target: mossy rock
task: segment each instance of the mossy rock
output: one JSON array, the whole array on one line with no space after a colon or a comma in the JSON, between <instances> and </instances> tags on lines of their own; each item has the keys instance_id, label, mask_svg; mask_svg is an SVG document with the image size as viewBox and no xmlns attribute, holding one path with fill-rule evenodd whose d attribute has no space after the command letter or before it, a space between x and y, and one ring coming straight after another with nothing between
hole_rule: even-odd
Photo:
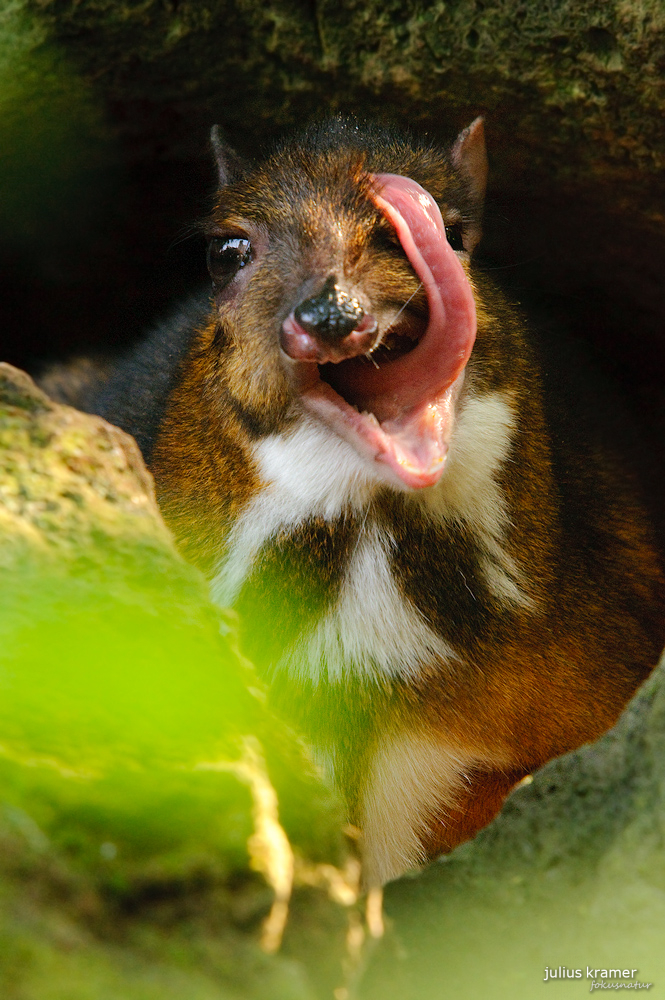
<instances>
[{"instance_id":1,"label":"mossy rock","mask_svg":"<svg viewBox=\"0 0 665 1000\"><path fill-rule=\"evenodd\" d=\"M438 1000L454 995L465 1000L531 1000L544 989L568 1000L590 992L592 982L606 982L594 992L604 995L610 982L652 984L655 993L665 978L665 955L662 945L665 912L665 658L633 699L614 729L595 743L549 763L510 796L500 816L474 839L416 877L402 879L387 887L385 901L388 932L373 956L357 994L358 1000ZM546 982L546 968L554 970L555 980ZM621 973L638 969L626 979Z\"/></svg>"},{"instance_id":2,"label":"mossy rock","mask_svg":"<svg viewBox=\"0 0 665 1000\"><path fill-rule=\"evenodd\" d=\"M444 112L463 125L471 110L488 112L495 133L511 144L513 167L525 155L543 171L572 179L583 169L594 176L619 173L624 179L659 173L665 163L665 138L658 122L665 108L662 70L664 5L570 0L551 6L510 2L400 3L319 2L315 6L284 0L266 6L220 0L187 0L173 5L152 0L139 4L93 0L42 0L27 7L89 79L100 80L101 89L115 102L147 102L151 108L136 108L124 128L142 128L144 141L159 126L163 142L176 141L178 119L200 119L211 111L237 133L273 132L319 111L323 100L329 109L379 111L388 100L404 118L420 121L436 131Z\"/></svg>"},{"instance_id":3,"label":"mossy rock","mask_svg":"<svg viewBox=\"0 0 665 1000\"><path fill-rule=\"evenodd\" d=\"M183 239L206 211L215 180L208 142L210 126L219 121L232 144L251 157L304 121L337 112L389 119L446 144L480 112L486 115L491 172L484 252L490 267L518 298L530 300L587 340L640 403L648 396L648 422L661 418L663 280L665 193L662 182L665 136L660 124L664 111L665 8L661 1L644 4L572 0L542 5L515 0L456 0L452 3L299 2L282 0L266 5L215 0L120 2L113 0L14 0L0 17L0 182L6 192L0 212L0 243L7 308L7 356L36 372L38 359L117 348L136 338L174 300L206 280L203 247Z\"/></svg>"},{"instance_id":4,"label":"mossy rock","mask_svg":"<svg viewBox=\"0 0 665 1000\"><path fill-rule=\"evenodd\" d=\"M312 988L301 963L261 952L261 928L278 903L287 908L294 852L301 868L345 863L341 807L332 791L322 784L297 737L268 711L259 680L235 647L229 623L208 601L204 579L179 556L156 507L150 479L133 439L104 421L52 403L19 371L0 365L0 830L3 888L0 898L0 953L0 993L9 1000L181 997L310 997ZM274 949L281 928L273 923L272 936L263 942ZM323 892L318 911L336 908Z\"/></svg>"}]
</instances>

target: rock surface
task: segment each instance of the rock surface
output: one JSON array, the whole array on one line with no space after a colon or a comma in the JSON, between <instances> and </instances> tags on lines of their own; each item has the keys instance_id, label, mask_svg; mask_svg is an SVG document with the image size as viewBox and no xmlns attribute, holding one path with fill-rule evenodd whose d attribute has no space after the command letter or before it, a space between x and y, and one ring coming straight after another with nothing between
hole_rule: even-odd
<instances>
[{"instance_id":1,"label":"rock surface","mask_svg":"<svg viewBox=\"0 0 665 1000\"><path fill-rule=\"evenodd\" d=\"M211 113L239 133L273 132L321 109L322 100L329 109L381 109L389 99L405 118L436 128L444 113L462 125L470 110L489 113L493 131L509 149L511 176L527 158L537 172L577 180L581 171L598 179L613 175L642 184L645 174L657 175L665 164L665 137L659 123L665 104L663 75L665 13L662 4L567 0L555 5L528 4L520 0L419 4L319 0L314 6L279 0L268 7L217 0L184 0L174 5L151 0L140 5L94 0L43 0L31 6L51 37L59 41L88 78L96 79L113 102L148 102L151 108L135 108L122 126L165 145L187 138L175 123Z\"/></svg>"},{"instance_id":2,"label":"rock surface","mask_svg":"<svg viewBox=\"0 0 665 1000\"><path fill-rule=\"evenodd\" d=\"M111 0L15 0L0 19L1 149L0 257L3 261L7 356L29 367L40 357L114 347L135 337L172 300L206 279L202 247L184 238L205 211L214 180L207 140L211 123L218 122L243 153L252 155L290 127L335 111L385 116L447 143L480 112L486 114L491 163L491 187L484 248L489 264L519 298L532 298L594 345L628 386L643 385L654 400L665 368L661 318L664 310L665 131L660 127L665 106L665 9L660 1L566 0L555 4L526 3L522 0L460 0L454 3L389 2L235 3L230 0L146 0L140 4Z\"/></svg>"},{"instance_id":3,"label":"rock surface","mask_svg":"<svg viewBox=\"0 0 665 1000\"><path fill-rule=\"evenodd\" d=\"M320 783L299 741L267 709L259 680L235 649L229 629L208 601L204 580L178 554L155 505L151 481L133 439L99 419L53 403L22 373L3 363L0 372L0 992L5 1000L143 1000L186 996L190 1000L268 997L303 1000L317 995L307 967L310 933L298 916L302 892L328 937L329 975L341 982L347 910L355 898L353 862L346 873L341 810L333 794ZM293 878L294 850L296 887L287 945L294 957L272 954L280 941ZM336 903L327 894L333 879Z\"/></svg>"},{"instance_id":4,"label":"rock surface","mask_svg":"<svg viewBox=\"0 0 665 1000\"><path fill-rule=\"evenodd\" d=\"M591 992L591 982L653 983L643 995L658 993L665 981L665 952L661 944L665 917L665 658L634 698L612 731L595 743L549 763L510 796L500 816L474 840L413 879L403 879L386 888L385 905L389 932L374 954L357 995L359 1000L441 1000L454 995L469 1000L532 1000L544 988L567 1000ZM547 967L559 978L558 967L569 970L565 980L544 984ZM638 970L629 978L609 974L609 970ZM569 978L579 968L579 978Z\"/></svg>"}]
</instances>

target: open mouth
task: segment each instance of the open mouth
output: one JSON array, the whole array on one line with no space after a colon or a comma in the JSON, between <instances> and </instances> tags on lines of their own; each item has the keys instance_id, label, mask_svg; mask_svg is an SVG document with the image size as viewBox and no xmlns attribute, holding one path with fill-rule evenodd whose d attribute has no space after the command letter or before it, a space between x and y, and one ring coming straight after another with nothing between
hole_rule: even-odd
<instances>
[{"instance_id":1,"label":"open mouth","mask_svg":"<svg viewBox=\"0 0 665 1000\"><path fill-rule=\"evenodd\" d=\"M343 400L360 412L371 409L377 419L385 419L390 413L390 400L375 394L371 408L366 395L367 378L371 369L383 371L384 376L388 366L416 349L427 332L428 314L419 316L402 309L397 320L392 322L384 331L379 331L366 352L343 360L326 362L317 366L320 379L333 389Z\"/></svg>"},{"instance_id":2,"label":"open mouth","mask_svg":"<svg viewBox=\"0 0 665 1000\"><path fill-rule=\"evenodd\" d=\"M375 175L373 201L392 224L406 254L426 292L428 308L426 320L408 308L366 353L355 352L353 356L311 357L319 363L300 365L301 392L304 405L367 456L388 466L399 483L414 489L436 484L443 472L453 425L455 402L462 382L464 369L475 341L476 315L472 289L461 263L447 241L442 217L434 199L414 180L396 175Z\"/></svg>"}]
</instances>

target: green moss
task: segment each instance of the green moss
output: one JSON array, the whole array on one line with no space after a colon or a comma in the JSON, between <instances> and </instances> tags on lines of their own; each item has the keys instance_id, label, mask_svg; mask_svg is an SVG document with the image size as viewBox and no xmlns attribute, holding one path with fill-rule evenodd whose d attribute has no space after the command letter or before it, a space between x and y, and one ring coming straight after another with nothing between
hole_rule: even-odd
<instances>
[{"instance_id":1,"label":"green moss","mask_svg":"<svg viewBox=\"0 0 665 1000\"><path fill-rule=\"evenodd\" d=\"M235 648L232 631L208 601L204 579L178 555L152 499L150 481L132 439L102 421L50 403L23 374L0 365L0 718L0 942L0 952L13 957L0 965L0 992L6 1000L125 997L276 998L302 1000L312 995L302 964L263 955L257 939L273 901L271 875L286 856L270 855L256 835L269 820L274 853L275 823L282 822L297 853L311 863L343 860L340 803L319 779L297 737L267 709L261 682ZM277 814L269 814L255 793L272 785L277 790Z\"/></svg>"},{"instance_id":2,"label":"green moss","mask_svg":"<svg viewBox=\"0 0 665 1000\"><path fill-rule=\"evenodd\" d=\"M649 172L665 158L665 144L656 114L665 101L660 72L665 14L662 4L567 0L552 4L509 2L397 3L320 2L313 6L296 0L277 0L269 5L190 0L171 5L152 0L136 5L64 0L43 0L30 5L87 79L99 80L98 93L127 109L122 127L136 137L143 128L143 150L154 149L155 125L168 130L159 139L177 153L194 148L191 131L217 118L247 150L303 117L335 110L386 113L419 122L445 137L480 111L489 113L496 135L525 149L541 147L542 165L552 169L551 155L566 146L567 156L597 174L601 162L609 173L630 165ZM558 108L556 120L545 112L546 106ZM136 100L150 102L142 110Z\"/></svg>"},{"instance_id":3,"label":"green moss","mask_svg":"<svg viewBox=\"0 0 665 1000\"><path fill-rule=\"evenodd\" d=\"M568 1000L591 990L586 968L639 969L635 979L659 985L665 974L665 963L661 940L665 917L665 857L662 834L665 813L664 774L665 660L631 702L615 728L596 743L549 763L525 786L514 791L497 820L468 843L418 877L395 882L385 893L390 932L373 958L358 995L359 1000L437 1000L454 994L472 1000L490 997L531 1000L543 986L546 968L582 969L582 977L546 986Z\"/></svg>"}]
</instances>

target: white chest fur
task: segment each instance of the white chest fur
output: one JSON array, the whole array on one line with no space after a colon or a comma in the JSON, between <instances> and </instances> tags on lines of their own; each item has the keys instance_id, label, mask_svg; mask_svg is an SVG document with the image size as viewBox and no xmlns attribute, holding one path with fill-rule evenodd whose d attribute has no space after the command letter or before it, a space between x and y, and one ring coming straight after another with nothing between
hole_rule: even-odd
<instances>
[{"instance_id":1,"label":"white chest fur","mask_svg":"<svg viewBox=\"0 0 665 1000\"><path fill-rule=\"evenodd\" d=\"M415 678L423 666L437 661L442 664L457 659L454 649L432 630L418 610L407 597L400 592L391 570L389 554L394 542L385 531L375 525L362 529L342 583L337 601L284 655L277 666L295 676L306 677L316 682L325 679L338 682L351 673L367 679Z\"/></svg>"},{"instance_id":2,"label":"white chest fur","mask_svg":"<svg viewBox=\"0 0 665 1000\"><path fill-rule=\"evenodd\" d=\"M265 486L246 507L231 530L227 542L227 554L211 584L211 597L217 604L229 606L234 603L263 546L280 532L294 530L311 518L319 517L329 521L336 519L345 511L360 514L366 507L376 486L370 477L368 465L351 446L314 418L305 417L290 434L265 437L255 446L255 458Z\"/></svg>"},{"instance_id":3,"label":"white chest fur","mask_svg":"<svg viewBox=\"0 0 665 1000\"><path fill-rule=\"evenodd\" d=\"M432 630L410 600L400 592L390 568L390 552L394 543L388 533L375 525L363 525L333 605L285 652L275 669L317 682L324 679L339 680L352 673L375 680L415 676L423 663L456 659L451 647ZM374 490L384 481L352 447L313 418L305 418L292 435L266 438L256 446L256 459L266 487L247 507L230 532L226 557L211 585L212 598L221 605L234 603L263 546L280 532L292 530L313 516L331 520L349 513L364 518Z\"/></svg>"},{"instance_id":4,"label":"white chest fur","mask_svg":"<svg viewBox=\"0 0 665 1000\"><path fill-rule=\"evenodd\" d=\"M453 648L434 631L410 599L400 589L391 570L391 554L395 543L388 530L368 521L367 512L374 492L386 483L380 473L350 445L313 417L304 417L290 434L265 437L255 447L255 457L265 486L246 507L229 534L225 558L211 584L212 599L223 606L233 604L265 545L279 534L293 530L313 517L330 521L348 514L360 519L362 525L335 601L284 653L274 668L311 681L340 680L351 674L370 680L413 679L425 664L450 664L459 659ZM482 547L486 580L496 596L505 603L529 605L529 598L520 590L520 573L501 545L508 513L494 477L509 452L513 418L507 401L495 394L467 404L450 458L449 467L438 486L424 491L418 500L433 520L465 520L475 531Z\"/></svg>"}]
</instances>

